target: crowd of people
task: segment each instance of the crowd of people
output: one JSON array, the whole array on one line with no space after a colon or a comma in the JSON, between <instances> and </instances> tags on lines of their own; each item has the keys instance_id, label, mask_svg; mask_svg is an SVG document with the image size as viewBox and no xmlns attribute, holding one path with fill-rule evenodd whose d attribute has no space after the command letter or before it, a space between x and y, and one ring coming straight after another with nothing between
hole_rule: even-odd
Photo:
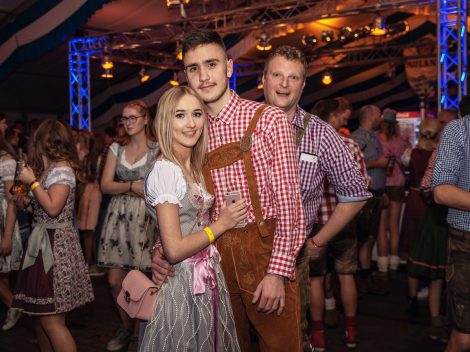
<instances>
[{"instance_id":1,"label":"crowd of people","mask_svg":"<svg viewBox=\"0 0 470 352\"><path fill-rule=\"evenodd\" d=\"M0 116L0 273L0 299L9 308L2 330L10 330L22 315L34 316L41 351L77 351L76 344L65 323L65 313L94 300L90 276L105 274L115 301L128 271L136 268L147 274L161 289L150 320L144 323L132 318L116 303L121 326L106 346L107 350L150 351L325 351L326 345L324 327L338 324L337 306L343 306L345 346L355 348L358 343L356 315L359 294L387 294L401 264L405 260L409 286L407 312L418 315L418 293L421 281L429 286L430 338L448 343L446 352L470 350L470 286L466 277L470 246L469 164L470 156L470 96L462 97L459 112L441 111L437 118L424 118L419 127L419 143L414 147L400 132L396 111L369 104L358 109L359 128L350 133L345 127L354 109L344 97L318 101L310 113L298 106L306 81L308 64L301 50L286 45L276 49L268 56L263 74L264 104L243 99L228 87L234 66L219 35L213 31L197 30L187 34L182 42L183 62L188 85L170 89L159 99L155 119L143 101L131 101L103 133L73 130L64 122L52 120L31 123L28 139L23 125L7 129L5 115ZM440 306L447 271L447 305ZM372 249L377 246L377 270L373 271ZM337 279L340 290L332 289Z\"/></svg>"}]
</instances>

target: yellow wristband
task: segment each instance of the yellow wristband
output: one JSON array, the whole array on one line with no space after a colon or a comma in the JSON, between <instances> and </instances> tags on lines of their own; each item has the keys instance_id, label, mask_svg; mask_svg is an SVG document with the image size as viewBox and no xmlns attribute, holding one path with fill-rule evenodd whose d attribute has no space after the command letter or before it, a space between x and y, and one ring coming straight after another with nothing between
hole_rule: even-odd
<instances>
[{"instance_id":1,"label":"yellow wristband","mask_svg":"<svg viewBox=\"0 0 470 352\"><path fill-rule=\"evenodd\" d=\"M212 231L209 227L205 227L204 230L205 233L207 234L210 244L214 243L215 239L214 235Z\"/></svg>"},{"instance_id":2,"label":"yellow wristband","mask_svg":"<svg viewBox=\"0 0 470 352\"><path fill-rule=\"evenodd\" d=\"M40 186L40 183L36 181L36 182L33 183L30 188L32 192L33 191L35 191L33 190Z\"/></svg>"}]
</instances>

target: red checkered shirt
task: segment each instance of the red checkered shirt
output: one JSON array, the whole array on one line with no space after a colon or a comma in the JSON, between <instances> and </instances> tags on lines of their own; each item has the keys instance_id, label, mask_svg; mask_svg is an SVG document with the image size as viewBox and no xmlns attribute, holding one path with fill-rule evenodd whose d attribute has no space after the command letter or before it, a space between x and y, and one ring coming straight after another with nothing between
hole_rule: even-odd
<instances>
[{"instance_id":1,"label":"red checkered shirt","mask_svg":"<svg viewBox=\"0 0 470 352\"><path fill-rule=\"evenodd\" d=\"M349 149L340 136L330 125L313 115L310 120L309 124L299 147L301 189L303 201L307 219L307 231L309 232L313 226L324 192L324 182L328 179L335 188L339 201L356 201L368 199L371 195L367 190L367 183ZM292 123L295 130L303 127L303 120L306 112L298 106Z\"/></svg>"},{"instance_id":2,"label":"red checkered shirt","mask_svg":"<svg viewBox=\"0 0 470 352\"><path fill-rule=\"evenodd\" d=\"M329 183L327 179L325 179L325 190L320 206L317 216L317 223L321 224L325 224L329 219L333 213L335 209L338 202L334 186ZM367 181L367 186L370 182L370 178L368 175L363 153L361 151L359 145L355 141L350 138L340 135L343 140L350 150L359 168L362 175Z\"/></svg>"},{"instance_id":3,"label":"red checkered shirt","mask_svg":"<svg viewBox=\"0 0 470 352\"><path fill-rule=\"evenodd\" d=\"M295 265L296 257L306 238L305 221L305 215L300 194L298 171L293 134L285 113L273 106L267 106L260 118L252 137L252 156L254 169L263 217L265 219L275 218L277 221L272 252L268 269L268 273L280 275L291 279L295 278ZM242 99L233 91L231 99L217 116L208 116L209 124L209 152L225 144L240 141L260 103ZM216 220L224 200L225 191L240 191L243 199L250 200L243 160L239 160L232 165L211 171L215 189L216 205L212 220ZM252 224L255 220L251 203L249 203L248 222Z\"/></svg>"}]
</instances>

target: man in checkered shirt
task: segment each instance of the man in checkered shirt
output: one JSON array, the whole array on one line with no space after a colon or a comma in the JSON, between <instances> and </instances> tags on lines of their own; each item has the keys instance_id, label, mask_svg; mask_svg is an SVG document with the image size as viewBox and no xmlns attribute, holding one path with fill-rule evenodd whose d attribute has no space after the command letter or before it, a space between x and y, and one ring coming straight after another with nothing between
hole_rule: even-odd
<instances>
[{"instance_id":1,"label":"man in checkered shirt","mask_svg":"<svg viewBox=\"0 0 470 352\"><path fill-rule=\"evenodd\" d=\"M443 204L449 207L447 218L449 230L447 281L447 289L448 316L453 328L452 334L445 352L470 351L470 95L462 98L459 108L461 119L450 122L443 131L440 141L432 177L432 183L434 199L439 204Z\"/></svg>"},{"instance_id":2,"label":"man in checkered shirt","mask_svg":"<svg viewBox=\"0 0 470 352\"><path fill-rule=\"evenodd\" d=\"M324 183L327 178L335 189L339 202L328 222L306 243L308 255L315 258L324 252L326 247L336 234L346 226L359 211L371 195L367 190L367 183L350 151L341 138L333 128L313 114L305 127L304 125L306 112L298 104L305 84L307 65L305 57L298 49L288 46L283 46L271 53L266 63L263 76L263 85L266 102L281 108L288 115L294 134L299 130L303 130L303 137L298 145L297 152L300 162L299 167L303 205L306 211L307 221L307 234L310 234L314 225L318 209L324 193ZM299 254L299 284L301 285L303 330L305 337L306 312L310 299L308 291L308 259L304 253ZM311 343L317 352L325 348L322 319L312 323ZM304 348L308 349L308 342L304 339ZM311 294L321 294L317 290ZM351 319L351 324L356 323Z\"/></svg>"},{"instance_id":3,"label":"man in checkered shirt","mask_svg":"<svg viewBox=\"0 0 470 352\"><path fill-rule=\"evenodd\" d=\"M188 34L183 41L183 61L188 83L205 102L209 125L209 168L213 156L219 159L228 159L230 155L219 152L220 148L235 144L238 152L246 152L242 142L249 140L248 150L252 161L254 175L245 173L246 160L242 159L223 167L211 169L209 182L213 183L216 202L211 221L215 221L225 201L226 192L239 192L242 198L249 200L248 226L230 230L216 241L222 258L221 264L230 294L241 351L253 351L255 346L251 342L249 329L251 323L258 336L261 351L272 352L301 351L298 283L295 279L295 266L297 254L306 240L305 215L300 194L298 164L291 128L284 112L274 106L266 106L260 116L253 133L248 138L246 130L260 107L260 103L242 99L234 92L229 89L229 81L233 68L233 61L227 58L223 41L217 33L205 30L197 30ZM159 271L163 265L157 255L153 255L153 269ZM260 197L250 197L254 187ZM262 219L256 216L258 205L261 209ZM253 175L256 184L249 184Z\"/></svg>"}]
</instances>

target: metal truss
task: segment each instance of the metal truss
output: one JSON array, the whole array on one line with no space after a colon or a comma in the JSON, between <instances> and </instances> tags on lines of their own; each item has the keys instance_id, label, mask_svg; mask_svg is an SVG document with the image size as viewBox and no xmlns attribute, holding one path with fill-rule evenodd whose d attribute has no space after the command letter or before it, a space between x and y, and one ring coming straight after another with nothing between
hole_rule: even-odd
<instances>
[{"instance_id":1,"label":"metal truss","mask_svg":"<svg viewBox=\"0 0 470 352\"><path fill-rule=\"evenodd\" d=\"M70 121L70 126L80 129L86 129L91 130L90 105L90 101L91 97L90 90L89 64L90 56L102 52L108 43L108 38L105 36L98 38L79 38L69 41L69 87Z\"/></svg>"},{"instance_id":2,"label":"metal truss","mask_svg":"<svg viewBox=\"0 0 470 352\"><path fill-rule=\"evenodd\" d=\"M281 24L292 24L310 22L318 19L357 15L361 13L374 13L392 9L430 5L434 4L436 0L381 0L369 1L359 8L338 10L337 6L340 2L331 0L252 0L250 1L233 1L230 9L208 13L202 12L194 16L146 28L142 28L121 33L113 33L101 36L73 39L69 43L70 119L71 125L80 128L91 129L90 112L89 58L99 58L103 52L111 54L113 61L164 69L180 69L182 65L176 60L175 53L169 52L175 43L181 39L184 34L198 28L215 30L222 35L238 33L247 33L253 30L271 28ZM374 48L368 51L357 47L358 52L351 51L339 54L346 55L338 65L350 65L393 60L404 60L394 48ZM232 87L236 86L237 77L262 71L261 63L241 64L235 68L235 73L231 82ZM330 52L324 51L311 57L312 61L322 57L337 55L341 50ZM447 0L437 0L443 2Z\"/></svg>"},{"instance_id":3,"label":"metal truss","mask_svg":"<svg viewBox=\"0 0 470 352\"><path fill-rule=\"evenodd\" d=\"M466 0L438 0L438 56L439 60L438 67L439 84L438 91L438 104L439 110L444 109L458 109L461 97L466 94L467 90L466 79L467 81L467 55L466 40L467 34L466 21L467 17Z\"/></svg>"},{"instance_id":4,"label":"metal truss","mask_svg":"<svg viewBox=\"0 0 470 352\"><path fill-rule=\"evenodd\" d=\"M385 45L380 47L369 45L338 49L324 49L310 55L306 56L309 63L308 68L323 68L328 67L332 68L390 62L397 63L415 59L435 59L435 54L420 54L408 56L403 56L403 49L410 47L415 47L426 44L417 44L399 45ZM238 64L237 73L238 77L257 75L263 72L264 66L264 61L251 61ZM331 60L327 63L321 61L328 58L338 58L337 63L331 63Z\"/></svg>"},{"instance_id":5,"label":"metal truss","mask_svg":"<svg viewBox=\"0 0 470 352\"><path fill-rule=\"evenodd\" d=\"M218 12L190 17L152 27L119 33L110 34L109 50L132 49L142 46L171 43L180 40L184 34L196 29L210 29L215 30L222 35L245 32L258 29L271 27L282 24L292 24L309 22L324 18L330 18L356 15L362 13L372 13L399 8L416 7L435 4L435 0L382 0L378 2L369 2L365 5L354 10L348 9L340 10L336 9L337 2L330 0L285 0L281 1L265 0L263 1L251 1L252 5Z\"/></svg>"}]
</instances>

